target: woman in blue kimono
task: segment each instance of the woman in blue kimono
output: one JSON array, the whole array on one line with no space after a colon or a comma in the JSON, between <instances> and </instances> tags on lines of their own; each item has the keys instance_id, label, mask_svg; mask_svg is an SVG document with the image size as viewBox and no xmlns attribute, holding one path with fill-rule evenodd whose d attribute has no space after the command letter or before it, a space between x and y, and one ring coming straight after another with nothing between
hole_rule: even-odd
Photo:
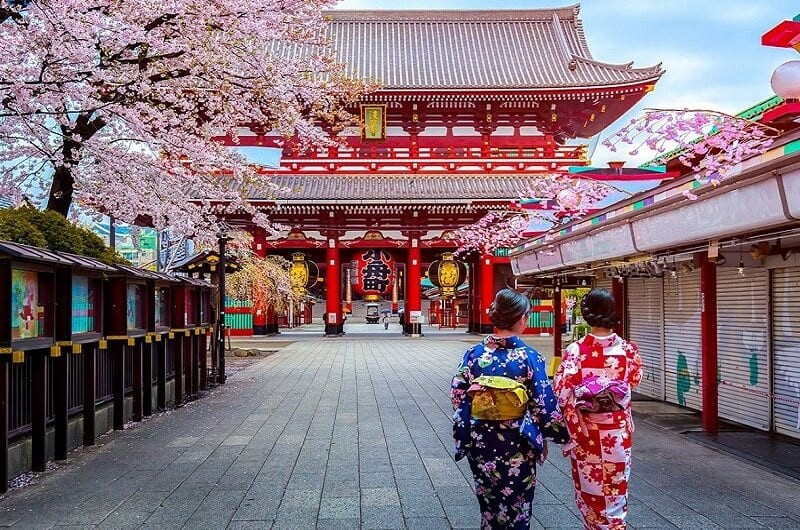
<instances>
[{"instance_id":1,"label":"woman in blue kimono","mask_svg":"<svg viewBox=\"0 0 800 530\"><path fill-rule=\"evenodd\" d=\"M536 478L536 463L543 463L547 455L546 438L560 444L568 442L569 438L546 373L543 359L538 352L524 343L518 336L526 327L531 305L525 296L508 288L499 291L488 313L497 331L467 351L452 381L451 393L454 409L455 460L467 458L474 477L476 495L481 509L481 529L529 529Z\"/></svg>"}]
</instances>

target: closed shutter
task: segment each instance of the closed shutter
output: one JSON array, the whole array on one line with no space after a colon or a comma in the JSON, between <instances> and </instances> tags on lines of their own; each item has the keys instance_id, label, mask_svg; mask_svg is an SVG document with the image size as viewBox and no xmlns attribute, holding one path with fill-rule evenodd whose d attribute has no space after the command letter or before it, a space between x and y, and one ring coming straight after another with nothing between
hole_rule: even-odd
<instances>
[{"instance_id":1,"label":"closed shutter","mask_svg":"<svg viewBox=\"0 0 800 530\"><path fill-rule=\"evenodd\" d=\"M663 333L663 307L662 298L663 294L662 279L658 278L648 279L629 279L627 287L627 324L628 340L638 345L643 366L642 381L636 391L640 394L662 400L664 396Z\"/></svg>"},{"instance_id":2,"label":"closed shutter","mask_svg":"<svg viewBox=\"0 0 800 530\"><path fill-rule=\"evenodd\" d=\"M613 279L609 277L604 278L596 280L596 287L605 289L609 291L609 292L613 292Z\"/></svg>"},{"instance_id":3,"label":"closed shutter","mask_svg":"<svg viewBox=\"0 0 800 530\"><path fill-rule=\"evenodd\" d=\"M700 273L698 269L687 273L680 272L675 279L670 277L664 279L664 335L665 367L665 400L697 410L702 410L701 380L702 376L700 317L701 308L700 297Z\"/></svg>"},{"instance_id":4,"label":"closed shutter","mask_svg":"<svg viewBox=\"0 0 800 530\"><path fill-rule=\"evenodd\" d=\"M739 275L736 268L729 267L717 269L717 343L719 390L719 417L763 430L768 430L770 410L769 395L770 390L768 348L768 271L764 269L747 269L744 275Z\"/></svg>"},{"instance_id":5,"label":"closed shutter","mask_svg":"<svg viewBox=\"0 0 800 530\"><path fill-rule=\"evenodd\" d=\"M773 423L775 431L800 439L800 266L782 269L774 269L773 274L772 296L773 300L773 390L774 394Z\"/></svg>"}]
</instances>

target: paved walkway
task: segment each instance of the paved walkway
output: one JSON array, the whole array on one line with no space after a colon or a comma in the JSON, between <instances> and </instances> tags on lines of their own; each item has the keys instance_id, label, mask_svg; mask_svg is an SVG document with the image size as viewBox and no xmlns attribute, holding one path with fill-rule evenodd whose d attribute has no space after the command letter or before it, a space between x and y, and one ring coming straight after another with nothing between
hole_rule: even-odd
<instances>
[{"instance_id":1,"label":"paved walkway","mask_svg":"<svg viewBox=\"0 0 800 530\"><path fill-rule=\"evenodd\" d=\"M299 341L239 372L205 398L106 438L100 447L76 452L62 468L48 473L38 484L10 493L0 500L0 523L35 529L55 526L100 527L333 529L380 528L476 528L478 507L470 489L471 479L465 461L456 466L450 455L449 379L464 349L464 342L423 339L379 341L337 339ZM800 483L641 420L635 437L630 520L631 528L800 528ZM555 453L540 471L533 528L580 529L573 504L567 461Z\"/></svg>"}]
</instances>

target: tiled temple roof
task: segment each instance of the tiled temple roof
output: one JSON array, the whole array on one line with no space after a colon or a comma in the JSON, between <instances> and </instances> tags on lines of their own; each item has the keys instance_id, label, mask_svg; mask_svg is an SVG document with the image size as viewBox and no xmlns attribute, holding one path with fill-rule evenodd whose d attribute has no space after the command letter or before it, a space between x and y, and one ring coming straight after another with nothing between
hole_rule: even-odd
<instances>
[{"instance_id":1,"label":"tiled temple roof","mask_svg":"<svg viewBox=\"0 0 800 530\"><path fill-rule=\"evenodd\" d=\"M594 60L588 48L577 5L563 8L526 10L432 11L331 11L327 13L332 19L329 32L341 60L348 64L357 76L374 79L383 84L383 90L433 90L581 88L628 85L657 80L664 73L659 65L647 68L634 68L629 64L615 65Z\"/></svg>"},{"instance_id":2,"label":"tiled temple roof","mask_svg":"<svg viewBox=\"0 0 800 530\"><path fill-rule=\"evenodd\" d=\"M463 199L486 200L513 200L519 198L519 192L527 188L533 177L482 175L478 174L440 175L435 176L427 175L288 175L284 174L270 177L271 183L286 188L286 191L279 191L272 197L258 197L251 194L249 199L283 200L291 202L381 200L422 202L427 201Z\"/></svg>"}]
</instances>

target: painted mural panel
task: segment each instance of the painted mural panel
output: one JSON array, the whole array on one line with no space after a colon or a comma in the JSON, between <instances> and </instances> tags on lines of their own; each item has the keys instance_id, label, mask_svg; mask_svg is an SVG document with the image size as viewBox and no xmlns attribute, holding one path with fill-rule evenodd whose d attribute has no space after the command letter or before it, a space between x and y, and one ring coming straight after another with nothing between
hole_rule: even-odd
<instances>
[{"instance_id":1,"label":"painted mural panel","mask_svg":"<svg viewBox=\"0 0 800 530\"><path fill-rule=\"evenodd\" d=\"M129 284L127 290L127 327L129 330L134 329L145 329L145 286L137 284Z\"/></svg>"},{"instance_id":2,"label":"painted mural panel","mask_svg":"<svg viewBox=\"0 0 800 530\"><path fill-rule=\"evenodd\" d=\"M74 276L72 279L72 333L83 333L97 331L99 323L96 318L98 298L97 281L85 276Z\"/></svg>"},{"instance_id":3,"label":"painted mural panel","mask_svg":"<svg viewBox=\"0 0 800 530\"><path fill-rule=\"evenodd\" d=\"M12 272L11 322L12 334L12 339L18 339L33 338L43 336L45 328L45 315L44 308L39 305L39 272L14 268Z\"/></svg>"},{"instance_id":4,"label":"painted mural panel","mask_svg":"<svg viewBox=\"0 0 800 530\"><path fill-rule=\"evenodd\" d=\"M155 326L160 327L165 327L169 326L169 322L170 300L169 301L170 291L168 287L160 287L155 289Z\"/></svg>"}]
</instances>

